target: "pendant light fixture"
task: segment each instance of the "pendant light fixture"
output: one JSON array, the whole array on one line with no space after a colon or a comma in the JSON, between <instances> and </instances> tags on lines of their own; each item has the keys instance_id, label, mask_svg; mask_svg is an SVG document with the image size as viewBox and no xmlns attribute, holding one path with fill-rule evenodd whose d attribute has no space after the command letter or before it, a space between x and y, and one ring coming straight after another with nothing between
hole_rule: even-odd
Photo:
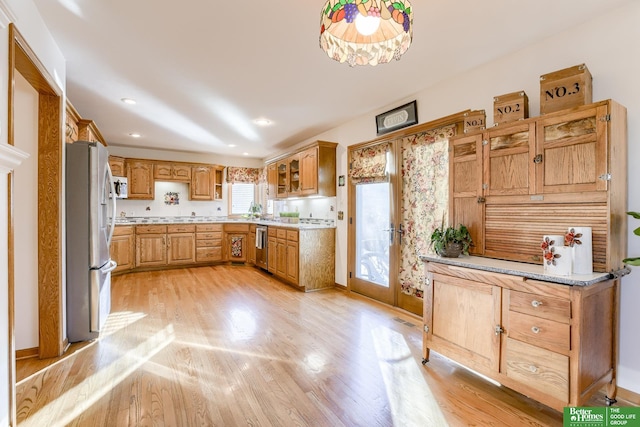
<instances>
[{"instance_id":1,"label":"pendant light fixture","mask_svg":"<svg viewBox=\"0 0 640 427\"><path fill-rule=\"evenodd\" d=\"M350 66L363 65L375 65L389 62L393 59L399 60L409 47L412 39L413 15L410 0L328 0L321 11L320 48L331 58L342 63L347 62Z\"/></svg>"}]
</instances>

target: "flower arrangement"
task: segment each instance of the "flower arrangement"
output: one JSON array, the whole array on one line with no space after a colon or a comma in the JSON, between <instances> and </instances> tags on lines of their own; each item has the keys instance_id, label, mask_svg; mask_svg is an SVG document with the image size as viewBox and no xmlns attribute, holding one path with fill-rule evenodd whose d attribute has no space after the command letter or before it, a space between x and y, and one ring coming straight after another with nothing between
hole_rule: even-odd
<instances>
[{"instance_id":1,"label":"flower arrangement","mask_svg":"<svg viewBox=\"0 0 640 427\"><path fill-rule=\"evenodd\" d=\"M561 257L561 254L556 253L554 246L556 241L551 239L547 236L545 236L541 244L541 248L543 252L543 256L544 262L548 265L556 265L556 259ZM565 240L566 242L566 235Z\"/></svg>"}]
</instances>

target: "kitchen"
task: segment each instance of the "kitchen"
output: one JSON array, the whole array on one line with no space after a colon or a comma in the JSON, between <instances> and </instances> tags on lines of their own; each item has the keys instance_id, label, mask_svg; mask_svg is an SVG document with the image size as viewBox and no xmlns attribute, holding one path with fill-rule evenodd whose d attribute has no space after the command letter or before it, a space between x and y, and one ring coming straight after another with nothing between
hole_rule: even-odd
<instances>
[{"instance_id":1,"label":"kitchen","mask_svg":"<svg viewBox=\"0 0 640 427\"><path fill-rule=\"evenodd\" d=\"M593 33L587 28L576 29L547 43L538 44L512 56L475 70L438 88L426 90L418 95L422 117L439 117L451 111L459 111L471 105L490 108L491 96L501 92L497 88L502 87L496 76L505 66L517 69L518 78L511 76L504 86L519 87L525 76L527 82L534 82L541 69L547 70L561 67L562 48L568 45L577 38L583 38L589 41L588 46L599 45L598 36L611 31L622 39L634 37L628 27L617 23L628 23L638 10L630 5L626 11L615 11L594 23L597 30ZM610 52L614 48L615 55L597 53L593 47L580 46L573 52L571 63L587 62L592 70L600 70L596 77L600 82L597 99L612 97L626 105L629 110L629 137L631 141L637 133L637 102L627 93L625 88L634 86L633 77L623 70L633 69L635 60L624 53L624 46L610 46L605 49ZM637 354L631 325L637 324L632 302L637 291L629 285L633 280L633 274L625 282L621 324L621 352L620 357L621 377L627 380L619 385L637 391L637 365L633 356ZM372 116L368 115L366 127L358 122L317 137L329 140L341 140L346 144L372 139L368 121ZM309 215L327 217L334 205L334 213L345 210L345 195L338 194L334 203L317 207L298 202L301 216L305 217ZM138 153L130 153L123 149L118 155L125 157L138 157L165 160L202 161L202 157L186 153L171 153L161 152L154 156L154 150ZM556 54L548 63L531 71L527 55L539 57L549 49ZM252 167L263 166L249 159L238 158L231 161L215 158L205 161L210 163ZM338 248L336 258L336 284L346 285L347 270L345 258L338 256ZM346 247L345 223L336 220L337 248ZM346 148L342 144L338 149L338 175L346 175ZM131 208L135 215L145 216L147 204ZM224 214L225 203L212 202L214 215L219 211ZM473 81L491 81L490 88L482 89L474 86ZM638 203L637 196L630 190L629 199L630 210ZM638 246L630 235L629 252L637 252ZM433 96L441 101L437 107L426 101ZM343 132L356 134L347 142L341 136ZM638 158L634 146L630 144L630 158ZM634 182L636 171L630 167L629 182ZM528 93L535 93L535 83L529 83ZM455 97L442 97L442 92L456 93ZM380 112L385 111L397 104L381 108ZM188 208L185 215L189 215L194 210ZM558 47L550 47L555 42ZM151 212L157 212L153 206Z\"/></svg>"}]
</instances>

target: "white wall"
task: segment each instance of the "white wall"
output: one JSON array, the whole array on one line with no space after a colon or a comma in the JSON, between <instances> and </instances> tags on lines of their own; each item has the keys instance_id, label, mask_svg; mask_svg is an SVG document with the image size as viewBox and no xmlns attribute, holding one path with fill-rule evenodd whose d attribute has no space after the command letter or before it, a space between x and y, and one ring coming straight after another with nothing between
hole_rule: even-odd
<instances>
[{"instance_id":1,"label":"white wall","mask_svg":"<svg viewBox=\"0 0 640 427\"><path fill-rule=\"evenodd\" d=\"M14 123L15 147L31 155L14 173L14 235L18 237L14 243L15 277L15 307L20 307L15 312L15 349L19 350L35 348L39 346L38 303L38 157L38 104L39 96L35 89L17 72L14 89L15 98Z\"/></svg>"},{"instance_id":2,"label":"white wall","mask_svg":"<svg viewBox=\"0 0 640 427\"><path fill-rule=\"evenodd\" d=\"M629 189L628 196L628 210L640 211L640 192L636 189L640 181L640 169L635 164L640 158L640 145L636 143L640 138L640 89L637 72L640 67L640 57L637 53L637 44L640 39L640 2L631 1L627 4L580 26L560 32L541 42L450 79L407 98L398 100L347 124L311 138L339 142L344 147L360 142L375 139L374 116L411 100L417 99L420 124L467 109L484 109L487 113L488 126L492 126L493 96L521 90L526 92L530 101L530 117L539 116L539 75L583 63L587 65L593 77L593 101L613 99L628 108ZM640 323L640 311L636 308L640 301L640 272L637 268L622 280L620 322L620 345L618 385L640 394L640 341L637 337L637 328ZM346 221L338 221L338 244L336 264L336 282L346 284L347 273L346 260ZM640 257L640 237L633 235L632 230L640 225L638 221L630 219L628 254ZM338 175L347 174L346 155L338 166ZM339 198L338 209L346 208L346 201ZM437 57L432 66L437 67Z\"/></svg>"}]
</instances>

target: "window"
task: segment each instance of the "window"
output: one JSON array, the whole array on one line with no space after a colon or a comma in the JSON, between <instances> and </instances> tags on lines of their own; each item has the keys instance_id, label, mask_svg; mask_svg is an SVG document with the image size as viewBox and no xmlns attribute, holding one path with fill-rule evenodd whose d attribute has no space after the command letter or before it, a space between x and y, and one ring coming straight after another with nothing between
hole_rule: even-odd
<instances>
[{"instance_id":1,"label":"window","mask_svg":"<svg viewBox=\"0 0 640 427\"><path fill-rule=\"evenodd\" d=\"M230 200L231 208L230 215L236 215L247 214L254 199L255 193L255 184L239 183L230 184L231 188L231 193Z\"/></svg>"}]
</instances>

